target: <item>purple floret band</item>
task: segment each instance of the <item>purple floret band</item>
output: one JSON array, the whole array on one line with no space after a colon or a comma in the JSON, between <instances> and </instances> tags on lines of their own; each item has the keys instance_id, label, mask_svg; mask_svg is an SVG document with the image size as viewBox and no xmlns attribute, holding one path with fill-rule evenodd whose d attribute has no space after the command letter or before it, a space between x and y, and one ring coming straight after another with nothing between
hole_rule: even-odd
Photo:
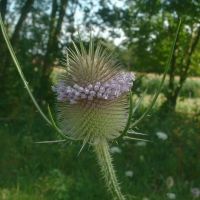
<instances>
[{"instance_id":1,"label":"purple floret band","mask_svg":"<svg viewBox=\"0 0 200 200\"><path fill-rule=\"evenodd\" d=\"M85 87L83 87L77 84L72 85L74 86L69 86L64 83L62 81L57 84L58 85L52 86L52 90L56 93L57 97L57 100L61 102L69 101L70 104L76 104L79 100L83 100L83 99L91 101L92 100L96 98L97 99L112 100L129 91L131 88L135 79L135 75L133 73L129 72L121 72L115 76L111 79L103 83L99 82L97 82L94 84L90 84Z\"/></svg>"}]
</instances>

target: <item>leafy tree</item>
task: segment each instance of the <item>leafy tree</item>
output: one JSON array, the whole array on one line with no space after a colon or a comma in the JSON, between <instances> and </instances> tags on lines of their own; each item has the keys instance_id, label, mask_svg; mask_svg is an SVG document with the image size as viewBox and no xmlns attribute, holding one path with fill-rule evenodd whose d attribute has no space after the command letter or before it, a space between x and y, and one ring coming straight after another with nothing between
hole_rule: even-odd
<instances>
[{"instance_id":1,"label":"leafy tree","mask_svg":"<svg viewBox=\"0 0 200 200\"><path fill-rule=\"evenodd\" d=\"M124 6L119 7L110 1L106 3L102 1L102 6L98 12L98 14L103 20L107 26L112 26L123 30L127 38L128 39L124 42L126 58L124 57L135 70L150 72L162 72L169 53L170 46L174 36L176 27L179 19L182 18L183 22L182 29L179 35L179 37L172 63L169 72L169 80L168 89L165 95L167 99L164 105L173 110L175 108L178 95L189 74L191 74L190 68L192 72L198 74L198 66L195 61L199 55L197 52L195 56L195 50L199 48L200 24L200 2L196 0L192 1L188 0L182 1L179 0L173 1L166 0L166 1L157 0L153 1L147 0L143 1L135 0L136 1L126 0L124 2ZM175 82L175 75L179 78L178 83Z\"/></svg>"},{"instance_id":2,"label":"leafy tree","mask_svg":"<svg viewBox=\"0 0 200 200\"><path fill-rule=\"evenodd\" d=\"M70 39L73 35L75 31L74 25L74 17L77 7L80 7L79 0L46 0L42 1L36 0L18 0L12 1L6 0L2 0L0 6L0 11L10 37L10 40L13 46L21 64L24 72L31 84L33 92L35 92L37 97L42 101L48 99L48 91L51 91L50 86L50 75L56 60L60 58L62 53ZM20 103L20 98L25 98L24 97L21 82L14 67L1 33L0 34L0 55L1 59L0 66L0 76L1 82L0 86L1 90L1 98L6 100L1 102L3 108L7 108L11 103L14 107L10 107L13 111L17 107L23 106ZM17 105L12 102L18 101ZM13 100L14 96L16 100ZM19 96L19 90L20 92L20 97Z\"/></svg>"}]
</instances>

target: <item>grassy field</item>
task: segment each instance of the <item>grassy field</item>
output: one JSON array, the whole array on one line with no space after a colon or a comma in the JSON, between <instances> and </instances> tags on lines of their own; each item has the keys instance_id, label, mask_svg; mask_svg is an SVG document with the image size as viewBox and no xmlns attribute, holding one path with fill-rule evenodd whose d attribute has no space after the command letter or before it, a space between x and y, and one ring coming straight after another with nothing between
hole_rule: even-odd
<instances>
[{"instance_id":1,"label":"grassy field","mask_svg":"<svg viewBox=\"0 0 200 200\"><path fill-rule=\"evenodd\" d=\"M155 91L159 84L161 79L162 75L154 74L148 73L150 74L142 73L137 75L138 79L139 80L140 80L139 86L141 87L135 89L143 91L147 88L148 88L148 93L151 94ZM190 98L196 98L200 97L200 78L198 77L189 77L184 84L179 96L181 97ZM163 87L163 91L165 91L167 87L168 81L168 77L166 77L166 80ZM179 79L178 77L175 77L175 82L177 83Z\"/></svg>"},{"instance_id":2,"label":"grassy field","mask_svg":"<svg viewBox=\"0 0 200 200\"><path fill-rule=\"evenodd\" d=\"M81 143L39 144L34 143L35 141L48 140L55 140L56 136L52 129L45 124L39 115L31 105L18 110L17 118L9 120L2 119L0 125L0 148L1 152L0 161L0 199L5 200L109 200L110 198L106 191L92 147L87 146L78 157L78 152L81 146ZM150 114L138 127L138 132L142 132L148 135L144 137L152 142L130 141L119 141L119 146L115 143L111 144L111 151L113 155L115 167L124 193L129 194L128 199L133 200L165 200L170 199L185 200L200 199L197 192L200 187L200 116L197 115L200 105L200 97L196 87L199 83L199 79L195 80L191 79L189 85L189 91L194 91L194 95L187 96L182 94L179 98L176 113L165 115L159 112L159 107L164 99L161 94L155 108ZM149 92L135 118L137 118L147 106L151 97L151 92ZM149 85L154 81L150 80L144 84ZM141 88L145 87L143 84Z\"/></svg>"}]
</instances>

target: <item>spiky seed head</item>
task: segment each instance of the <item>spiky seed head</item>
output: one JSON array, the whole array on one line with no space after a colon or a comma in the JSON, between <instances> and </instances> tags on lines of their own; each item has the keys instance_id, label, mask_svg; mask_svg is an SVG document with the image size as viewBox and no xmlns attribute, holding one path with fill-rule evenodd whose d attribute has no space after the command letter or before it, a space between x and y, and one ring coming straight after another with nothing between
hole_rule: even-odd
<instances>
[{"instance_id":1,"label":"spiky seed head","mask_svg":"<svg viewBox=\"0 0 200 200\"><path fill-rule=\"evenodd\" d=\"M58 118L63 132L69 137L74 140L83 140L90 143L97 143L103 139L112 140L119 137L124 128L125 128L128 116L128 93L132 86L135 75L129 72L124 72L120 66L112 57L99 43L95 49L94 48L93 40L91 38L88 52L81 42L80 45L80 50L74 43L74 50L68 48L64 71L60 77L57 84L52 87L57 96L58 106Z\"/></svg>"}]
</instances>

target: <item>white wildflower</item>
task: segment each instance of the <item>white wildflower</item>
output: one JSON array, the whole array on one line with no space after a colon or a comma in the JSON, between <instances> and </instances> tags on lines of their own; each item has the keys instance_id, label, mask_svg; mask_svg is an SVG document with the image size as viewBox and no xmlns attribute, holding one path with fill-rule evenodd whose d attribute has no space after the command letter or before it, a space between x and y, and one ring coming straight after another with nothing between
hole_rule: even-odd
<instances>
[{"instance_id":1,"label":"white wildflower","mask_svg":"<svg viewBox=\"0 0 200 200\"><path fill-rule=\"evenodd\" d=\"M191 188L191 192L193 197L195 198L199 198L200 196L200 188Z\"/></svg>"},{"instance_id":2,"label":"white wildflower","mask_svg":"<svg viewBox=\"0 0 200 200\"><path fill-rule=\"evenodd\" d=\"M160 132L156 132L157 137L162 140L167 140L168 139L168 135L166 133L162 132L158 131Z\"/></svg>"},{"instance_id":3,"label":"white wildflower","mask_svg":"<svg viewBox=\"0 0 200 200\"><path fill-rule=\"evenodd\" d=\"M133 177L133 171L129 170L125 172L125 176L130 177L130 178Z\"/></svg>"},{"instance_id":4,"label":"white wildflower","mask_svg":"<svg viewBox=\"0 0 200 200\"><path fill-rule=\"evenodd\" d=\"M174 193L168 193L165 195L169 198L167 199L173 199L171 200L176 199L176 194Z\"/></svg>"},{"instance_id":5,"label":"white wildflower","mask_svg":"<svg viewBox=\"0 0 200 200\"><path fill-rule=\"evenodd\" d=\"M166 185L168 189L172 188L174 185L174 181L173 177L169 176L170 177L167 177L166 181Z\"/></svg>"},{"instance_id":6,"label":"white wildflower","mask_svg":"<svg viewBox=\"0 0 200 200\"><path fill-rule=\"evenodd\" d=\"M143 155L140 155L139 159L141 159L139 160L143 162L145 159Z\"/></svg>"},{"instance_id":7,"label":"white wildflower","mask_svg":"<svg viewBox=\"0 0 200 200\"><path fill-rule=\"evenodd\" d=\"M136 144L136 146L146 146L146 142L144 141L138 141Z\"/></svg>"},{"instance_id":8,"label":"white wildflower","mask_svg":"<svg viewBox=\"0 0 200 200\"><path fill-rule=\"evenodd\" d=\"M113 154L118 153L119 154L123 151L119 148L120 147L114 146L110 148L110 152Z\"/></svg>"}]
</instances>

